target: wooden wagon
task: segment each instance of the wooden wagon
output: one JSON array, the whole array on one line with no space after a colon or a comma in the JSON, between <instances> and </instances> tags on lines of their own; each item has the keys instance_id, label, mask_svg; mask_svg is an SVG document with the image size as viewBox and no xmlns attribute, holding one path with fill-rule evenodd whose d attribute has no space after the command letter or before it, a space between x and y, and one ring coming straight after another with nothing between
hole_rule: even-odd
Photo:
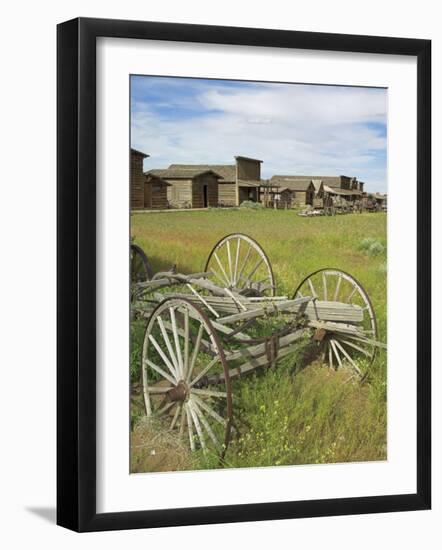
<instances>
[{"instance_id":1,"label":"wooden wagon","mask_svg":"<svg viewBox=\"0 0 442 550\"><path fill-rule=\"evenodd\" d=\"M291 296L277 295L274 275L269 259L258 243L247 235L233 234L221 239L213 248L202 271L190 274L179 273L176 268L150 276L148 268L141 277L133 270L132 297L132 313L147 319L141 359L143 392L146 415L166 428L186 438L192 450L214 451L224 455L232 433L232 381L261 368L269 368L298 349L301 340L310 340L332 369L347 368L351 377L362 378L374 358L379 346L375 312L367 294L360 283L348 273L332 268L320 269L303 279ZM133 266L140 259L133 252ZM143 253L142 266L148 261Z\"/></svg>"}]
</instances>

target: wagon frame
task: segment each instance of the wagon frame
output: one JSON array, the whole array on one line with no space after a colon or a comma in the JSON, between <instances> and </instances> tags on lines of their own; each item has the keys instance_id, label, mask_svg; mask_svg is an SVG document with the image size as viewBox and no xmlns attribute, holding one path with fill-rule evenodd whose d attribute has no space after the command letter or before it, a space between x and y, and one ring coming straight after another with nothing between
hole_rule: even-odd
<instances>
[{"instance_id":1,"label":"wagon frame","mask_svg":"<svg viewBox=\"0 0 442 550\"><path fill-rule=\"evenodd\" d=\"M147 417L161 423L162 427L187 438L190 449L216 453L223 458L229 443L233 427L232 381L260 369L275 367L278 361L296 351L302 338L313 342L331 369L349 369L349 379L363 380L379 348L386 346L379 342L375 312L369 297L362 285L349 273L333 268L319 269L303 279L291 297L277 295L275 280L270 260L260 245L248 235L234 233L219 240L212 249L202 272L187 274L178 273L176 268L157 273L143 282L132 276L132 314L147 319L141 361L143 396Z\"/></svg>"}]
</instances>

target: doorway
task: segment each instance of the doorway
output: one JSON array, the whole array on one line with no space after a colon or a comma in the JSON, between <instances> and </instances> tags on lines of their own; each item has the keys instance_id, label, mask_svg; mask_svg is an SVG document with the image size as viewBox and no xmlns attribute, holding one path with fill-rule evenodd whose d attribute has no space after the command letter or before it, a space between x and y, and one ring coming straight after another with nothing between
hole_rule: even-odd
<instances>
[{"instance_id":1,"label":"doorway","mask_svg":"<svg viewBox=\"0 0 442 550\"><path fill-rule=\"evenodd\" d=\"M206 208L208 207L208 185L204 185L203 188L203 207Z\"/></svg>"}]
</instances>

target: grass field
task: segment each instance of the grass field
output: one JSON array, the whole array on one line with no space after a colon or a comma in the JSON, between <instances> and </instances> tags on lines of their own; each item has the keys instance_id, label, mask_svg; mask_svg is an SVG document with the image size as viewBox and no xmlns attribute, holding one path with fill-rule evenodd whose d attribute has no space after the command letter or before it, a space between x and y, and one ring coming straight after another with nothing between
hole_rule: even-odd
<instances>
[{"instance_id":1,"label":"grass field","mask_svg":"<svg viewBox=\"0 0 442 550\"><path fill-rule=\"evenodd\" d=\"M200 469L220 467L240 467L378 460L385 460L387 455L386 374L386 353L380 353L370 369L369 377L364 384L346 383L348 373L333 371L317 362L306 365L303 351L282 361L278 368L244 378L233 384L234 411L238 432L230 444L223 466L215 458L198 452L191 454L180 441L166 433L157 433L143 418L143 409L139 398L140 352L144 323L137 322L132 327L131 379L132 383L132 472L184 469ZM321 267L335 267L351 273L366 289L374 305L381 340L386 342L386 214L353 214L331 217L301 218L293 211L233 209L214 209L206 211L132 214L132 232L136 242L146 251L154 271L168 269L174 264L184 273L203 270L208 254L217 240L229 233L242 232L256 239L265 250L272 264L279 293L291 295L302 278Z\"/></svg>"}]
</instances>

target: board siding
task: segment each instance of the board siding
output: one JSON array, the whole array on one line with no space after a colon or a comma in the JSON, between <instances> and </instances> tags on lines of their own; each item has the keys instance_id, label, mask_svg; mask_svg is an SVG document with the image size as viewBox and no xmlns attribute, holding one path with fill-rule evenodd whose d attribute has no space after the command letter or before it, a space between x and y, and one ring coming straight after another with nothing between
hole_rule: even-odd
<instances>
[{"instance_id":1,"label":"board siding","mask_svg":"<svg viewBox=\"0 0 442 550\"><path fill-rule=\"evenodd\" d=\"M237 166L237 176L239 180L250 180L255 181L260 180L261 176L261 163L257 160L242 158L236 158Z\"/></svg>"},{"instance_id":2,"label":"board siding","mask_svg":"<svg viewBox=\"0 0 442 550\"><path fill-rule=\"evenodd\" d=\"M163 210L168 208L168 203L167 192L168 186L163 183L153 182L149 184L146 184L146 188L149 187L150 191L151 199L147 208L154 209L158 209Z\"/></svg>"},{"instance_id":3,"label":"board siding","mask_svg":"<svg viewBox=\"0 0 442 550\"><path fill-rule=\"evenodd\" d=\"M165 179L171 184L167 191L167 198L169 202L173 208L192 208L192 180L179 180Z\"/></svg>"},{"instance_id":4,"label":"board siding","mask_svg":"<svg viewBox=\"0 0 442 550\"><path fill-rule=\"evenodd\" d=\"M222 206L236 206L236 183L219 183L218 185L219 205Z\"/></svg>"},{"instance_id":5,"label":"board siding","mask_svg":"<svg viewBox=\"0 0 442 550\"><path fill-rule=\"evenodd\" d=\"M192 208L203 208L206 206L204 203L204 187L207 186L207 206L210 207L217 207L219 202L218 191L218 178L212 174L204 174L194 179L192 190Z\"/></svg>"},{"instance_id":6,"label":"board siding","mask_svg":"<svg viewBox=\"0 0 442 550\"><path fill-rule=\"evenodd\" d=\"M131 209L143 209L145 204L145 191L144 186L146 177L143 172L143 156L131 151L130 166L130 199Z\"/></svg>"}]
</instances>

